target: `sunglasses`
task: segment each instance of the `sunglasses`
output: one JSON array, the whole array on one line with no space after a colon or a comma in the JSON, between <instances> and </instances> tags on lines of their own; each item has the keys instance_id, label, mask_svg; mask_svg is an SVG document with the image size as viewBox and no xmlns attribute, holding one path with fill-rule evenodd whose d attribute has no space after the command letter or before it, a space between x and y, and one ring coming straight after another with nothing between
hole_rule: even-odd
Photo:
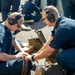
<instances>
[{"instance_id":1,"label":"sunglasses","mask_svg":"<svg viewBox=\"0 0 75 75\"><path fill-rule=\"evenodd\" d=\"M21 29L21 25L17 23L19 29L20 27Z\"/></svg>"}]
</instances>

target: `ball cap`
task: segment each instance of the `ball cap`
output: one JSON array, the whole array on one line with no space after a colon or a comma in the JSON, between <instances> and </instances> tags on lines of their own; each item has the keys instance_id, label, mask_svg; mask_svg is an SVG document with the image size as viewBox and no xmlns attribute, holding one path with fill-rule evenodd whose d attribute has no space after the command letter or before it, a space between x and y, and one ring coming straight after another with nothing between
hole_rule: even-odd
<instances>
[{"instance_id":1,"label":"ball cap","mask_svg":"<svg viewBox=\"0 0 75 75\"><path fill-rule=\"evenodd\" d=\"M20 26L21 28L25 29L26 28L24 24L24 18L23 18L21 13L17 12L13 12L15 13L11 13L9 16L9 18L12 18L17 16L20 15L20 17L17 21L17 22Z\"/></svg>"}]
</instances>

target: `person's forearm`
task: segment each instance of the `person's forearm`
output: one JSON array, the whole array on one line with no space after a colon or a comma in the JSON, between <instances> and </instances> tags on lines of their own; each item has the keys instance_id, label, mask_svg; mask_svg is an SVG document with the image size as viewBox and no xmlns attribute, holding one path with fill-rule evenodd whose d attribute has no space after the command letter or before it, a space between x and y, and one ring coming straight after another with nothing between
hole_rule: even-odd
<instances>
[{"instance_id":1,"label":"person's forearm","mask_svg":"<svg viewBox=\"0 0 75 75\"><path fill-rule=\"evenodd\" d=\"M48 57L47 54L42 51L40 53L36 54L35 53L34 60L35 60L44 59L42 58L47 58Z\"/></svg>"},{"instance_id":2,"label":"person's forearm","mask_svg":"<svg viewBox=\"0 0 75 75\"><path fill-rule=\"evenodd\" d=\"M52 39L54 38L52 36L44 45L37 53L41 52L45 47L46 49Z\"/></svg>"},{"instance_id":3,"label":"person's forearm","mask_svg":"<svg viewBox=\"0 0 75 75\"><path fill-rule=\"evenodd\" d=\"M14 45L14 47L20 52L24 51L23 50L21 46L19 44L15 38Z\"/></svg>"},{"instance_id":4,"label":"person's forearm","mask_svg":"<svg viewBox=\"0 0 75 75\"><path fill-rule=\"evenodd\" d=\"M15 55L9 55L5 53L0 53L0 61L7 61L15 59L17 59Z\"/></svg>"},{"instance_id":5,"label":"person's forearm","mask_svg":"<svg viewBox=\"0 0 75 75\"><path fill-rule=\"evenodd\" d=\"M46 48L42 50L41 51L41 52L35 54L34 56L34 60L37 60L49 57L50 56L56 51L53 47L52 49L48 44L47 48Z\"/></svg>"}]
</instances>

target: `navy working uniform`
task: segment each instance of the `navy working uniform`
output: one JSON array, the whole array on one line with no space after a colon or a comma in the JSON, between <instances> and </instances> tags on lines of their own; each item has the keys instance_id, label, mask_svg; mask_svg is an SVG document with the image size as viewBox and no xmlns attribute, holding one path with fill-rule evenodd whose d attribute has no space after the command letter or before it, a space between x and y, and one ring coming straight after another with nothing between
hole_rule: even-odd
<instances>
[{"instance_id":1,"label":"navy working uniform","mask_svg":"<svg viewBox=\"0 0 75 75\"><path fill-rule=\"evenodd\" d=\"M39 7L40 7L41 1L42 0L35 0L36 5Z\"/></svg>"},{"instance_id":2,"label":"navy working uniform","mask_svg":"<svg viewBox=\"0 0 75 75\"><path fill-rule=\"evenodd\" d=\"M9 12L10 14L11 4L12 6L12 12L18 12L20 3L20 0L1 0L1 7L2 17L2 21L5 21L7 19Z\"/></svg>"},{"instance_id":3,"label":"navy working uniform","mask_svg":"<svg viewBox=\"0 0 75 75\"><path fill-rule=\"evenodd\" d=\"M22 9L22 14L26 15L24 17L25 20L31 20L31 19L34 20L35 23L35 22L40 20L40 17L38 16L40 14L40 11L34 2L33 2L31 0L28 1L24 5L23 9ZM34 14L34 10L37 14ZM37 14L38 14L38 15Z\"/></svg>"},{"instance_id":4,"label":"navy working uniform","mask_svg":"<svg viewBox=\"0 0 75 75\"><path fill-rule=\"evenodd\" d=\"M0 52L3 52L8 54L12 54L12 55L16 53L15 50L15 48L13 46L13 42L15 38L13 34L11 32L5 25L1 24L0 25ZM22 67L23 59L14 59L16 60L4 61L0 61L0 75L8 75L17 74L21 74L22 70ZM32 67L32 65L30 61L29 60L29 64L28 69L30 70Z\"/></svg>"},{"instance_id":5,"label":"navy working uniform","mask_svg":"<svg viewBox=\"0 0 75 75\"><path fill-rule=\"evenodd\" d=\"M51 5L56 6L57 4L57 0L47 0L47 6Z\"/></svg>"},{"instance_id":6,"label":"navy working uniform","mask_svg":"<svg viewBox=\"0 0 75 75\"><path fill-rule=\"evenodd\" d=\"M64 13L64 16L74 19L75 19L75 0L60 0L62 1L62 5Z\"/></svg>"},{"instance_id":7,"label":"navy working uniform","mask_svg":"<svg viewBox=\"0 0 75 75\"><path fill-rule=\"evenodd\" d=\"M0 1L0 13L1 11L1 0Z\"/></svg>"},{"instance_id":8,"label":"navy working uniform","mask_svg":"<svg viewBox=\"0 0 75 75\"><path fill-rule=\"evenodd\" d=\"M60 65L66 69L73 72L74 71L75 73L75 20L69 19L70 18L66 18L62 16L57 20L57 22L52 32L53 39L49 45L53 48L55 48L57 50L61 48L62 48L63 51L59 52L56 56L56 59L59 65Z\"/></svg>"}]
</instances>

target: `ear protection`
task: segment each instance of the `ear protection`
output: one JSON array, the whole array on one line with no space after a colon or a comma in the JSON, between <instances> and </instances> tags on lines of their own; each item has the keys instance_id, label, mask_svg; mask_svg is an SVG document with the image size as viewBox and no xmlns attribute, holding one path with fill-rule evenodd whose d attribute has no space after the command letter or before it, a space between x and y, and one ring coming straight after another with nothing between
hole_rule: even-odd
<instances>
[{"instance_id":1,"label":"ear protection","mask_svg":"<svg viewBox=\"0 0 75 75\"><path fill-rule=\"evenodd\" d=\"M17 17L11 17L13 18L8 17L8 23L11 25L13 25L17 23L17 19L18 20L23 17L22 16L21 14L19 15L15 16Z\"/></svg>"},{"instance_id":2,"label":"ear protection","mask_svg":"<svg viewBox=\"0 0 75 75\"><path fill-rule=\"evenodd\" d=\"M52 24L55 20L55 15L51 13L49 9L47 8L46 8L43 10L47 13L45 14L48 14L47 18Z\"/></svg>"}]
</instances>

